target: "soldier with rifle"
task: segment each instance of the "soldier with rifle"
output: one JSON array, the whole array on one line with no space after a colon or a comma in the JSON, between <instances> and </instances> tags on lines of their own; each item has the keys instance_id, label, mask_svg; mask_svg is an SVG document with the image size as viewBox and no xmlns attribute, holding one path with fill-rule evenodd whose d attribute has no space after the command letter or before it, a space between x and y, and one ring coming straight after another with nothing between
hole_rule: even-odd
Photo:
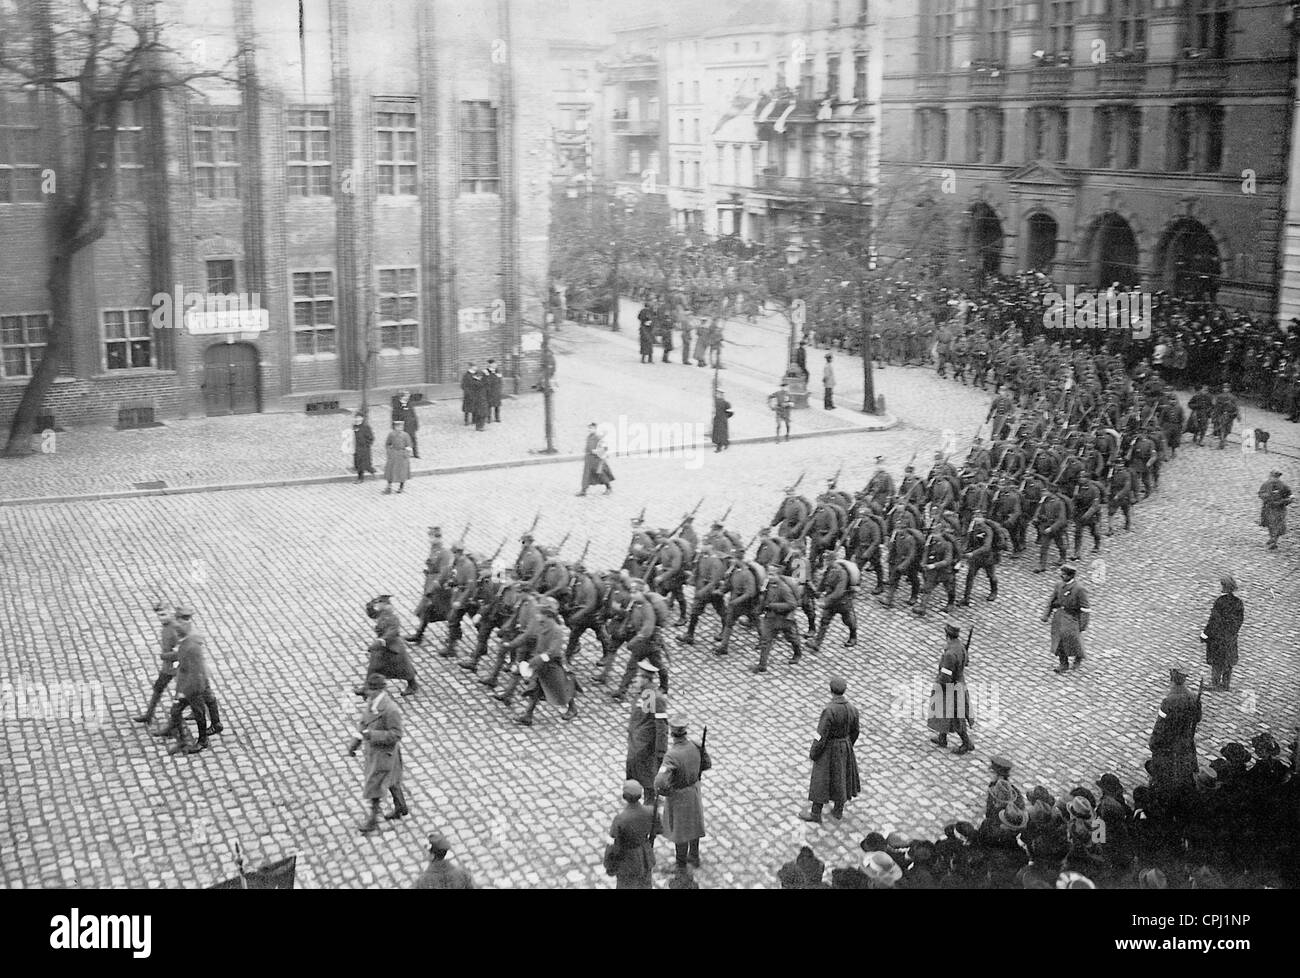
<instances>
[{"instance_id":1,"label":"soldier with rifle","mask_svg":"<svg viewBox=\"0 0 1300 978\"><path fill-rule=\"evenodd\" d=\"M782 565L772 564L767 567L765 587L760 600L761 617L759 623L759 663L750 669L757 674L766 672L772 647L778 636L784 636L790 644L793 653L788 664L794 664L803 656L795 614L800 608L799 589L795 581L781 573Z\"/></svg>"},{"instance_id":2,"label":"soldier with rifle","mask_svg":"<svg viewBox=\"0 0 1300 978\"><path fill-rule=\"evenodd\" d=\"M711 760L706 750L707 730L705 726L699 745L688 738L688 722L684 713L676 712L667 719L672 740L655 780L655 790L664 797L663 834L675 846L676 866L683 870L688 864L698 867L701 863L699 841L706 834L700 782L702 774L711 769Z\"/></svg>"},{"instance_id":3,"label":"soldier with rifle","mask_svg":"<svg viewBox=\"0 0 1300 978\"><path fill-rule=\"evenodd\" d=\"M857 643L858 624L853 601L860 581L860 570L856 564L845 558L836 558L827 550L822 559L822 576L818 590L822 597L817 601L822 611L816 634L809 643L810 652L818 652L832 620L838 615L848 629L848 636L844 643L845 647L854 647Z\"/></svg>"},{"instance_id":4,"label":"soldier with rifle","mask_svg":"<svg viewBox=\"0 0 1300 978\"><path fill-rule=\"evenodd\" d=\"M443 543L441 527L429 527L430 552L426 560L423 592L422 597L415 610L418 621L418 627L415 633L404 638L407 642L420 643L429 624L446 619L450 611L447 590L447 583L452 563L452 555Z\"/></svg>"},{"instance_id":5,"label":"soldier with rifle","mask_svg":"<svg viewBox=\"0 0 1300 978\"><path fill-rule=\"evenodd\" d=\"M969 649L973 631L973 625L964 646L959 637L960 629L956 622L951 619L945 623L945 645L931 696L927 725L937 733L931 741L942 748L947 748L949 734L958 734L961 743L955 754L969 753L975 749L968 732L971 721L970 701L964 678L969 660Z\"/></svg>"}]
</instances>

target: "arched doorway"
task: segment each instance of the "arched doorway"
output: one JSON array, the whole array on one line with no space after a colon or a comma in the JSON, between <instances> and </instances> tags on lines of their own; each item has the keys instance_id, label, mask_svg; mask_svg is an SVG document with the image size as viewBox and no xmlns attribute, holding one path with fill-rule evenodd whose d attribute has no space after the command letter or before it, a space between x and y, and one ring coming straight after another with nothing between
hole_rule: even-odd
<instances>
[{"instance_id":1,"label":"arched doorway","mask_svg":"<svg viewBox=\"0 0 1300 978\"><path fill-rule=\"evenodd\" d=\"M1213 299L1218 290L1222 268L1218 246L1213 237L1204 225L1192 218L1183 218L1174 222L1163 235L1160 247L1158 264L1164 288L1174 294L1187 297Z\"/></svg>"},{"instance_id":2,"label":"arched doorway","mask_svg":"<svg viewBox=\"0 0 1300 978\"><path fill-rule=\"evenodd\" d=\"M1135 235L1129 223L1119 214L1111 212L1100 217L1094 225L1090 243L1089 254L1093 285L1097 290L1105 290L1115 283L1125 290L1140 286L1139 250Z\"/></svg>"},{"instance_id":3,"label":"arched doorway","mask_svg":"<svg viewBox=\"0 0 1300 978\"><path fill-rule=\"evenodd\" d=\"M208 416L256 413L260 410L258 352L253 345L245 343L219 344L210 345L204 352L204 376L203 387L205 411Z\"/></svg>"},{"instance_id":4,"label":"arched doorway","mask_svg":"<svg viewBox=\"0 0 1300 978\"><path fill-rule=\"evenodd\" d=\"M970 247L974 263L975 274L978 280L983 280L986 276L998 274L1000 270L1004 235L1001 221L989 205L977 202L972 208L971 213Z\"/></svg>"},{"instance_id":5,"label":"arched doorway","mask_svg":"<svg viewBox=\"0 0 1300 978\"><path fill-rule=\"evenodd\" d=\"M1058 235L1058 222L1047 213L1036 213L1029 218L1027 224L1027 264L1029 269L1050 275L1055 259Z\"/></svg>"}]
</instances>

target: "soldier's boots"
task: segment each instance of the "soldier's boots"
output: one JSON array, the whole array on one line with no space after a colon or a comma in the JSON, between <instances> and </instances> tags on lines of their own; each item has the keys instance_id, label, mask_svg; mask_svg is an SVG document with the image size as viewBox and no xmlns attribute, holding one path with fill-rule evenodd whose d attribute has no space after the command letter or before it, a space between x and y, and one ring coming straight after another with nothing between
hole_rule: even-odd
<instances>
[{"instance_id":1,"label":"soldier's boots","mask_svg":"<svg viewBox=\"0 0 1300 978\"><path fill-rule=\"evenodd\" d=\"M961 730L959 734L961 741L961 745L954 753L959 755L971 752L975 750L974 744L965 730Z\"/></svg>"},{"instance_id":2,"label":"soldier's boots","mask_svg":"<svg viewBox=\"0 0 1300 978\"><path fill-rule=\"evenodd\" d=\"M511 702L519 681L518 675L512 672L507 680L504 688L493 695L493 698L507 705Z\"/></svg>"},{"instance_id":3,"label":"soldier's boots","mask_svg":"<svg viewBox=\"0 0 1300 978\"><path fill-rule=\"evenodd\" d=\"M416 695L421 690L416 679L413 678L408 681L406 687L401 694L404 697Z\"/></svg>"},{"instance_id":4,"label":"soldier's boots","mask_svg":"<svg viewBox=\"0 0 1300 978\"><path fill-rule=\"evenodd\" d=\"M566 711L562 716L561 719L566 721L570 721L576 718L578 714L578 709L576 703L576 695L570 702Z\"/></svg>"},{"instance_id":5,"label":"soldier's boots","mask_svg":"<svg viewBox=\"0 0 1300 978\"><path fill-rule=\"evenodd\" d=\"M378 799L373 799L370 803L371 806L368 819L358 827L361 833L367 835L376 832L379 828L379 811L380 803Z\"/></svg>"},{"instance_id":6,"label":"soldier's boots","mask_svg":"<svg viewBox=\"0 0 1300 978\"><path fill-rule=\"evenodd\" d=\"M392 811L385 814L384 819L390 821L398 820L410 814L409 809L405 801L403 789L400 785L390 787L390 792L394 803L394 807Z\"/></svg>"},{"instance_id":7,"label":"soldier's boots","mask_svg":"<svg viewBox=\"0 0 1300 978\"><path fill-rule=\"evenodd\" d=\"M998 581L995 579L990 582L990 592L986 599L989 603L995 601L998 593Z\"/></svg>"},{"instance_id":8,"label":"soldier's boots","mask_svg":"<svg viewBox=\"0 0 1300 978\"><path fill-rule=\"evenodd\" d=\"M539 698L535 696L529 699L528 705L523 713L513 717L513 722L520 725L527 726L533 725L533 717Z\"/></svg>"},{"instance_id":9,"label":"soldier's boots","mask_svg":"<svg viewBox=\"0 0 1300 978\"><path fill-rule=\"evenodd\" d=\"M692 646L695 642L695 633L701 614L693 612L690 616L687 623L687 630L685 634L678 637L678 641Z\"/></svg>"},{"instance_id":10,"label":"soldier's boots","mask_svg":"<svg viewBox=\"0 0 1300 978\"><path fill-rule=\"evenodd\" d=\"M162 696L162 691L158 690L153 692L149 703L144 713L133 718L134 722L145 724L152 722L154 714Z\"/></svg>"}]
</instances>

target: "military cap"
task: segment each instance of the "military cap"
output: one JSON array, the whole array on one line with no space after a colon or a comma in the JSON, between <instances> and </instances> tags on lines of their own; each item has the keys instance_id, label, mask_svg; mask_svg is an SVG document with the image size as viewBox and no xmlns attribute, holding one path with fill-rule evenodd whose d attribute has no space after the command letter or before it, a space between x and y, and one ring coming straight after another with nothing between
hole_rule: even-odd
<instances>
[{"instance_id":1,"label":"military cap","mask_svg":"<svg viewBox=\"0 0 1300 978\"><path fill-rule=\"evenodd\" d=\"M990 765L993 770L1004 775L1008 775L1012 769L1012 762L999 755L996 755L990 758Z\"/></svg>"},{"instance_id":2,"label":"military cap","mask_svg":"<svg viewBox=\"0 0 1300 978\"><path fill-rule=\"evenodd\" d=\"M432 852L437 853L446 853L450 848L450 843L442 832L436 831L429 834L427 838L428 849Z\"/></svg>"},{"instance_id":3,"label":"military cap","mask_svg":"<svg viewBox=\"0 0 1300 978\"><path fill-rule=\"evenodd\" d=\"M638 662L638 667L639 669L648 673L655 674L659 673L659 668L647 660L643 659Z\"/></svg>"},{"instance_id":4,"label":"military cap","mask_svg":"<svg viewBox=\"0 0 1300 978\"><path fill-rule=\"evenodd\" d=\"M433 526L429 528L429 535L440 538L442 534L441 527Z\"/></svg>"},{"instance_id":5,"label":"military cap","mask_svg":"<svg viewBox=\"0 0 1300 978\"><path fill-rule=\"evenodd\" d=\"M1169 671L1171 680L1177 683L1185 682L1189 675L1185 668L1181 666L1172 666Z\"/></svg>"},{"instance_id":6,"label":"military cap","mask_svg":"<svg viewBox=\"0 0 1300 978\"><path fill-rule=\"evenodd\" d=\"M1281 478L1283 474L1281 470L1272 470L1270 473L1270 477L1275 478Z\"/></svg>"},{"instance_id":7,"label":"military cap","mask_svg":"<svg viewBox=\"0 0 1300 978\"><path fill-rule=\"evenodd\" d=\"M688 719L685 711L677 710L672 713L668 718L668 724L671 730L685 730L688 725Z\"/></svg>"},{"instance_id":8,"label":"military cap","mask_svg":"<svg viewBox=\"0 0 1300 978\"><path fill-rule=\"evenodd\" d=\"M387 686L387 679L381 674L377 672L372 672L367 677L365 683L365 688L369 690L384 690Z\"/></svg>"},{"instance_id":9,"label":"military cap","mask_svg":"<svg viewBox=\"0 0 1300 978\"><path fill-rule=\"evenodd\" d=\"M945 633L948 637L953 638L957 637L960 633L960 626L954 621L950 620L944 622L944 627Z\"/></svg>"},{"instance_id":10,"label":"military cap","mask_svg":"<svg viewBox=\"0 0 1300 978\"><path fill-rule=\"evenodd\" d=\"M1060 571L1063 575L1067 575L1073 578L1077 573L1077 567L1073 564L1067 563L1060 566Z\"/></svg>"},{"instance_id":11,"label":"military cap","mask_svg":"<svg viewBox=\"0 0 1300 978\"><path fill-rule=\"evenodd\" d=\"M629 779L624 782L622 792L624 798L630 800L639 800L643 795L643 787L639 782Z\"/></svg>"},{"instance_id":12,"label":"military cap","mask_svg":"<svg viewBox=\"0 0 1300 978\"><path fill-rule=\"evenodd\" d=\"M1227 592L1234 592L1237 588L1237 583L1232 575L1226 574L1221 577L1220 581L1222 589Z\"/></svg>"},{"instance_id":13,"label":"military cap","mask_svg":"<svg viewBox=\"0 0 1300 978\"><path fill-rule=\"evenodd\" d=\"M188 619L193 617L195 613L194 609L190 605L182 604L175 607L175 617L182 619Z\"/></svg>"},{"instance_id":14,"label":"military cap","mask_svg":"<svg viewBox=\"0 0 1300 978\"><path fill-rule=\"evenodd\" d=\"M842 695L846 692L847 686L846 680L842 677L837 675L830 678L829 683L830 692L835 695Z\"/></svg>"},{"instance_id":15,"label":"military cap","mask_svg":"<svg viewBox=\"0 0 1300 978\"><path fill-rule=\"evenodd\" d=\"M1085 876L1075 871L1068 871L1060 874L1057 879L1056 884L1056 888L1061 889L1073 888L1090 889L1096 889L1095 884Z\"/></svg>"}]
</instances>

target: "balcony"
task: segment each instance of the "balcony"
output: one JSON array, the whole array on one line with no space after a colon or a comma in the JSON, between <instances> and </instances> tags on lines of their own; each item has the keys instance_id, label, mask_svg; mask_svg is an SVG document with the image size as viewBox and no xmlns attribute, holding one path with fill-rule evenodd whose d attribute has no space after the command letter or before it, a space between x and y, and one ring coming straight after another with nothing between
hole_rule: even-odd
<instances>
[{"instance_id":1,"label":"balcony","mask_svg":"<svg viewBox=\"0 0 1300 978\"><path fill-rule=\"evenodd\" d=\"M1227 84L1227 61L1200 56L1199 53L1193 53L1175 63L1175 85L1179 90L1213 88L1220 89Z\"/></svg>"},{"instance_id":2,"label":"balcony","mask_svg":"<svg viewBox=\"0 0 1300 978\"><path fill-rule=\"evenodd\" d=\"M1146 64L1138 62L1107 62L1096 67L1096 85L1098 89L1126 93L1136 93L1144 87L1146 78Z\"/></svg>"},{"instance_id":3,"label":"balcony","mask_svg":"<svg viewBox=\"0 0 1300 978\"><path fill-rule=\"evenodd\" d=\"M814 182L811 178L803 177L792 177L771 173L763 173L758 176L758 190L763 193L788 197L811 198L814 193Z\"/></svg>"},{"instance_id":4,"label":"balcony","mask_svg":"<svg viewBox=\"0 0 1300 978\"><path fill-rule=\"evenodd\" d=\"M1055 66L1032 67L1028 75L1028 88L1031 93L1051 93L1055 94L1068 92L1071 87L1073 75L1073 69L1069 67Z\"/></svg>"},{"instance_id":5,"label":"balcony","mask_svg":"<svg viewBox=\"0 0 1300 978\"><path fill-rule=\"evenodd\" d=\"M660 125L658 119L644 119L634 120L623 118L615 118L612 123L615 135L634 136L658 136Z\"/></svg>"},{"instance_id":6,"label":"balcony","mask_svg":"<svg viewBox=\"0 0 1300 978\"><path fill-rule=\"evenodd\" d=\"M949 87L949 77L945 74L923 74L916 77L916 87L918 94L933 95L947 94Z\"/></svg>"},{"instance_id":7,"label":"balcony","mask_svg":"<svg viewBox=\"0 0 1300 978\"><path fill-rule=\"evenodd\" d=\"M659 79L660 67L658 60L644 56L635 56L626 60L606 67L607 76L611 81L634 82L656 81Z\"/></svg>"},{"instance_id":8,"label":"balcony","mask_svg":"<svg viewBox=\"0 0 1300 978\"><path fill-rule=\"evenodd\" d=\"M969 84L969 90L973 93L995 94L1003 92L1006 88L1007 74L1004 65L998 61L984 59L972 62L970 67Z\"/></svg>"}]
</instances>

